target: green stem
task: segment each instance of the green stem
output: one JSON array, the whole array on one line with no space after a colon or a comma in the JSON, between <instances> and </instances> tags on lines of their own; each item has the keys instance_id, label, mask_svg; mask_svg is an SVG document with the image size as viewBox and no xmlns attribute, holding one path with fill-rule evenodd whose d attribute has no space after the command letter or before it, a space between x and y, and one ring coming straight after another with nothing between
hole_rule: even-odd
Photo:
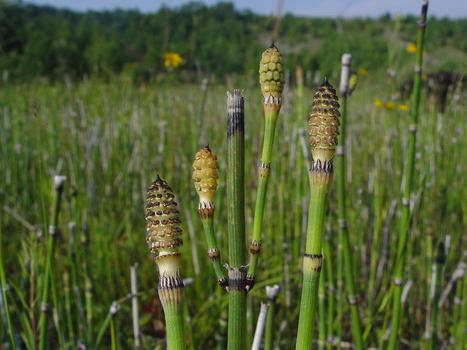
<instances>
[{"instance_id":1,"label":"green stem","mask_svg":"<svg viewBox=\"0 0 467 350\"><path fill-rule=\"evenodd\" d=\"M412 190L415 164L416 136L417 127L419 116L419 109L421 93L421 80L423 59L424 39L426 24L428 5L428 0L424 0L422 7L418 34L414 86L412 98L411 120L408 148L408 157L405 165L404 174L405 179L403 196L402 201L403 205L396 264L394 275L394 293L391 332L388 347L389 350L394 350L397 348L399 328L402 316L401 304L402 286L402 279L405 266L408 231L410 223L410 198Z\"/></svg>"},{"instance_id":2,"label":"green stem","mask_svg":"<svg viewBox=\"0 0 467 350\"><path fill-rule=\"evenodd\" d=\"M326 325L326 318L324 317L326 313L325 296L325 292L326 274L324 273L320 275L320 279L318 295L319 299L319 334L318 349L323 350L325 349L327 336L326 333L327 332Z\"/></svg>"},{"instance_id":3,"label":"green stem","mask_svg":"<svg viewBox=\"0 0 467 350\"><path fill-rule=\"evenodd\" d=\"M259 166L258 176L259 176L254 218L253 229L248 268L248 281L250 290L253 287L255 279L256 271L262 240L262 230L264 210L269 179L272 151L277 118L279 113L279 108L265 108L265 126L261 162Z\"/></svg>"},{"instance_id":4,"label":"green stem","mask_svg":"<svg viewBox=\"0 0 467 350\"><path fill-rule=\"evenodd\" d=\"M313 324L316 307L318 299L318 290L322 257L322 241L324 226L325 207L327 194L327 186L319 185L312 185L309 205L307 235L306 241L305 254L303 260L303 281L297 339L296 346L296 350L308 350L311 348L313 333Z\"/></svg>"},{"instance_id":5,"label":"green stem","mask_svg":"<svg viewBox=\"0 0 467 350\"><path fill-rule=\"evenodd\" d=\"M244 100L239 90L234 90L233 94L228 93L227 104L227 122L228 126L227 153L227 188L228 210L228 229L229 261L231 266L229 268L229 304L228 327L228 350L242 350L246 348L246 293L245 288L246 284L245 261L245 218L244 187Z\"/></svg>"},{"instance_id":6,"label":"green stem","mask_svg":"<svg viewBox=\"0 0 467 350\"><path fill-rule=\"evenodd\" d=\"M213 217L208 217L202 218L202 222L206 239L208 246L208 253L213 265L214 270L218 281L221 287L225 288L226 280L221 266L220 259L220 255L215 256L211 256L210 252L213 251L219 252L217 241L214 230L213 225Z\"/></svg>"},{"instance_id":7,"label":"green stem","mask_svg":"<svg viewBox=\"0 0 467 350\"><path fill-rule=\"evenodd\" d=\"M443 267L446 259L444 250L445 248L441 237L441 239L438 246L436 262L433 266L434 270L434 285L431 287L434 289L432 293L431 314L431 332L430 343L428 349L431 350L435 350L439 348L438 341L439 317L439 302L441 293L441 289L443 274Z\"/></svg>"},{"instance_id":8,"label":"green stem","mask_svg":"<svg viewBox=\"0 0 467 350\"><path fill-rule=\"evenodd\" d=\"M183 309L183 305L165 305L164 310L166 325L166 331L167 345L169 350L182 350L186 348L185 344L184 327Z\"/></svg>"},{"instance_id":9,"label":"green stem","mask_svg":"<svg viewBox=\"0 0 467 350\"><path fill-rule=\"evenodd\" d=\"M275 309L276 307L275 302L270 302L270 305L266 321L265 332L264 346L264 350L272 350L273 348L274 325Z\"/></svg>"},{"instance_id":10,"label":"green stem","mask_svg":"<svg viewBox=\"0 0 467 350\"><path fill-rule=\"evenodd\" d=\"M58 222L61 204L63 189L63 182L55 187L52 218L52 223L49 227L47 245L47 253L45 269L42 282L41 306L41 312L39 320L39 328L40 332L39 345L39 350L45 350L47 342L47 337L48 319L50 310L48 310L49 294L49 290L51 287L51 279L53 271L53 265L56 243L56 238L58 231Z\"/></svg>"},{"instance_id":11,"label":"green stem","mask_svg":"<svg viewBox=\"0 0 467 350\"><path fill-rule=\"evenodd\" d=\"M3 258L3 234L0 228L0 286L2 294L2 298L7 325L10 344L12 349L16 349L16 345L15 334L9 310L7 295L7 285L5 272Z\"/></svg>"},{"instance_id":12,"label":"green stem","mask_svg":"<svg viewBox=\"0 0 467 350\"><path fill-rule=\"evenodd\" d=\"M325 240L323 246L323 252L326 257L325 270L326 268L326 276L328 295L327 323L327 349L332 349L333 346L332 341L332 337L334 329L333 325L334 323L334 295L333 280L332 257L330 247L329 240ZM324 314L322 314L322 315L324 319Z\"/></svg>"},{"instance_id":13,"label":"green stem","mask_svg":"<svg viewBox=\"0 0 467 350\"><path fill-rule=\"evenodd\" d=\"M346 168L345 167L345 148L347 101L346 92L342 97L342 104L340 132L338 140L339 147L337 151L336 168L337 173L338 197L339 236L342 244L344 263L344 275L347 288L347 300L350 306L351 312L351 324L353 339L356 349L363 350L363 345L362 328L357 298L352 257L348 230L347 225L347 217L345 189Z\"/></svg>"},{"instance_id":14,"label":"green stem","mask_svg":"<svg viewBox=\"0 0 467 350\"><path fill-rule=\"evenodd\" d=\"M114 317L113 319L113 316L110 320L111 339L111 350L117 350L118 348L116 329Z\"/></svg>"}]
</instances>

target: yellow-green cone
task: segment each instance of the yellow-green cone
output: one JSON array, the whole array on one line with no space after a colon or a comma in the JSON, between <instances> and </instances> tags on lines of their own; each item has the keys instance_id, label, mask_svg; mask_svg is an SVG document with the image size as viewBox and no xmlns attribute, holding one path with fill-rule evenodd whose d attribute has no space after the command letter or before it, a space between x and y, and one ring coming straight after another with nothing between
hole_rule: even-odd
<instances>
[{"instance_id":1,"label":"yellow-green cone","mask_svg":"<svg viewBox=\"0 0 467 350\"><path fill-rule=\"evenodd\" d=\"M272 104L281 105L281 98L284 85L284 78L282 60L282 55L276 46L273 45L263 52L260 63L259 71L261 90L264 97L264 104Z\"/></svg>"},{"instance_id":2,"label":"yellow-green cone","mask_svg":"<svg viewBox=\"0 0 467 350\"><path fill-rule=\"evenodd\" d=\"M338 140L339 128L339 118L340 116L338 98L335 89L326 80L316 91L313 98L313 107L308 122L308 130L312 156L314 161L321 161L323 164L333 158L335 153Z\"/></svg>"},{"instance_id":3,"label":"yellow-green cone","mask_svg":"<svg viewBox=\"0 0 467 350\"><path fill-rule=\"evenodd\" d=\"M193 164L193 174L192 176L195 188L199 196L200 201L199 206L200 214L203 209L214 209L214 199L217 188L218 172L218 168L217 157L208 146L206 146L197 152L195 156L195 160Z\"/></svg>"}]
</instances>

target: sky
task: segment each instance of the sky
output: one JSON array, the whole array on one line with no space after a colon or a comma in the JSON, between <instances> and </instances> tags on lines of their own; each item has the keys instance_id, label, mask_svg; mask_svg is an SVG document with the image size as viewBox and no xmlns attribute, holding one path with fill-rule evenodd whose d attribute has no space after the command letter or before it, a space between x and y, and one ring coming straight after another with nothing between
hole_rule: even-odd
<instances>
[{"instance_id":1,"label":"sky","mask_svg":"<svg viewBox=\"0 0 467 350\"><path fill-rule=\"evenodd\" d=\"M284 13L289 12L297 15L310 16L344 17L367 16L377 16L389 12L393 14L410 14L419 15L421 0L284 0ZM93 10L109 10L117 8L126 9L137 9L143 12L153 12L158 10L163 3L169 6L179 6L190 1L183 0L71 0L26 0L26 2L42 5L49 5L62 8L67 8L80 11ZM467 17L467 0L430 0L429 14L439 16L446 16L456 18ZM249 9L255 12L268 15L274 12L276 7L276 0L230 0L240 9ZM214 4L219 0L201 0L206 4Z\"/></svg>"}]
</instances>

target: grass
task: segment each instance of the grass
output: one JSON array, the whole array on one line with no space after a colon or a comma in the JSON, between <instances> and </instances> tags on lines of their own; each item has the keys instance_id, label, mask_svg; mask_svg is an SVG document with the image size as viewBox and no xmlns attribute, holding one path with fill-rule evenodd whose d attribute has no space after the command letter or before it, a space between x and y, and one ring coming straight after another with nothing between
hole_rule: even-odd
<instances>
[{"instance_id":1,"label":"grass","mask_svg":"<svg viewBox=\"0 0 467 350\"><path fill-rule=\"evenodd\" d=\"M90 79L76 83L55 83L3 84L0 88L0 216L5 287L16 342L31 350L39 337L37 323L40 313L40 280L46 249L45 236L53 202L52 183L55 173L67 176L60 215L54 274L57 287L60 320L66 320L65 301L69 297L72 316L85 309L84 332L78 332L78 319L74 316L71 323L62 322L64 348L71 348L81 341L94 348L100 332L100 348L131 348L133 344L130 291L129 266L138 262L141 340L146 348L165 348L162 310L155 294L155 268L145 245L143 207L146 189L156 173L163 174L179 197L182 214L187 210L196 218L198 201L191 180L193 155L208 141L219 157L219 186L216 197L216 231L219 250L227 253L226 195L225 91L234 87L215 84L208 87L204 105L204 136L197 125L203 93L198 85L157 84L137 86L123 77L115 77L107 82ZM348 104L346 194L349 201L347 212L357 291L365 329L369 328L365 344L376 348L387 332L390 303L383 304L392 283L390 272L396 262L398 237L393 233L399 226L401 207L390 208L398 198L408 133L404 127L410 120L409 112L376 108L372 100L395 88L382 74L370 71L368 77L362 77ZM399 335L401 345L416 349L423 345L427 305L431 304L430 283L435 255L428 248L438 243L441 231L450 235L441 287L443 291L463 256L466 207L463 175L466 171L465 108L459 91L450 94L448 107L443 120L442 138L437 137L436 110L423 91L416 158L412 210L405 279L413 283L406 297ZM306 115L295 111L302 102L305 113L309 111L313 84L307 81L301 101L294 86L286 87L274 145L274 169L271 173L263 227L263 253L259 262L255 287L250 293L254 317L258 315L260 302L265 300L263 286L280 282L284 286L275 306L274 340L282 349L293 348L295 341L299 298L301 239L304 233L303 219L308 198L307 175L299 139ZM181 256L184 276L194 278L187 304L192 323L194 348L226 348L227 331L226 326L228 297L216 284L210 261L201 253L207 251L201 220L193 220L196 241L185 234ZM252 190L245 193L247 227L252 227L257 166L260 156L263 122L262 99L255 79L242 81L245 98L245 182ZM342 322L338 320L337 306L345 294L338 292L344 276L338 273L338 245L337 194L330 191L329 222L325 228L333 263L332 279L326 278L325 307L329 311L331 299L336 306L325 317L334 322L327 335L332 342L351 343L350 310L346 300L342 300ZM458 324L466 315L454 300L455 295L465 307L465 277L456 284L439 314L438 343L458 349L465 336ZM65 288L65 274L72 275L73 263L77 266L76 277L82 289ZM192 244L200 253L201 273L196 275L192 260ZM47 337L52 348L59 343L56 327L51 322ZM70 221L76 224L75 258L68 249L71 237ZM0 341L6 344L10 342L2 312ZM366 281L371 273L375 283L370 297ZM119 310L109 318L109 307L118 300ZM380 237L376 248L372 243L375 236ZM183 229L187 232L187 222L183 219ZM376 262L372 273L370 261ZM329 79L337 85L337 77Z\"/></svg>"}]
</instances>

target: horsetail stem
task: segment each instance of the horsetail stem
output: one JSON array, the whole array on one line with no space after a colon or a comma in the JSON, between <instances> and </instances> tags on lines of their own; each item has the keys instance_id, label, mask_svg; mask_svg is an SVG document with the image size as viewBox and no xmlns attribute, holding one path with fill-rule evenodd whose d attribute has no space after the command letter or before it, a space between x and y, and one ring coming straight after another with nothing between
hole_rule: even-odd
<instances>
[{"instance_id":1,"label":"horsetail stem","mask_svg":"<svg viewBox=\"0 0 467 350\"><path fill-rule=\"evenodd\" d=\"M245 231L244 173L244 99L239 90L234 90L233 94L227 92L227 189L228 211L228 238L230 267L228 267L229 295L228 338L228 350L242 350L246 348L246 282L245 249L246 244Z\"/></svg>"},{"instance_id":2,"label":"horsetail stem","mask_svg":"<svg viewBox=\"0 0 467 350\"><path fill-rule=\"evenodd\" d=\"M40 334L39 343L39 349L42 350L46 349L47 343L47 332L48 326L49 308L48 304L49 300L49 293L50 289L53 289L52 282L53 284L53 263L56 245L56 237L58 233L58 223L65 180L67 179L63 176L58 175L54 177L54 190L52 218L51 223L48 228L47 251L46 263L42 282L41 305L40 304L41 311L39 321L39 330Z\"/></svg>"},{"instance_id":3,"label":"horsetail stem","mask_svg":"<svg viewBox=\"0 0 467 350\"><path fill-rule=\"evenodd\" d=\"M256 269L261 246L261 240L263 216L268 184L271 162L272 149L277 118L282 104L282 94L284 83L282 60L282 56L277 47L273 44L267 50L263 52L259 69L260 83L264 101L263 107L265 116L265 128L261 160L258 171L258 186L254 217L252 240L250 246L249 253L249 264L247 276L247 292L253 288L255 281Z\"/></svg>"},{"instance_id":4,"label":"horsetail stem","mask_svg":"<svg viewBox=\"0 0 467 350\"><path fill-rule=\"evenodd\" d=\"M313 160L310 170L310 198L307 233L305 251L303 259L303 281L296 348L298 350L307 350L311 348L313 332L313 321L318 297L319 281L322 262L322 247L326 198L332 178L333 168L333 157L335 153L339 128L339 107L338 98L334 89L326 79L313 96L313 108L308 121L308 132Z\"/></svg>"},{"instance_id":5,"label":"horsetail stem","mask_svg":"<svg viewBox=\"0 0 467 350\"><path fill-rule=\"evenodd\" d=\"M265 333L264 346L264 350L272 350L273 348L274 326L274 319L276 312L277 305L276 304L277 298L281 290L281 286L278 284L273 285L265 287L269 305L269 311L267 316Z\"/></svg>"},{"instance_id":6,"label":"horsetail stem","mask_svg":"<svg viewBox=\"0 0 467 350\"><path fill-rule=\"evenodd\" d=\"M180 216L177 202L174 200L175 196L171 189L164 180L157 176L156 180L152 183L147 192L147 196L145 205L146 213L147 242L151 253L152 253L158 266L160 276L158 286L158 292L164 311L166 321L167 337L167 343L168 349L172 350L185 349L183 306L184 286L180 271L180 255L179 248L183 242L180 236L182 232Z\"/></svg>"},{"instance_id":7,"label":"horsetail stem","mask_svg":"<svg viewBox=\"0 0 467 350\"><path fill-rule=\"evenodd\" d=\"M437 254L435 262L433 265L433 281L431 293L431 314L430 335L429 350L435 350L439 348L438 332L439 330L439 310L440 308L439 303L441 294L441 290L443 277L443 270L446 260L445 247L442 236L437 247Z\"/></svg>"},{"instance_id":8,"label":"horsetail stem","mask_svg":"<svg viewBox=\"0 0 467 350\"><path fill-rule=\"evenodd\" d=\"M391 331L388 349L393 350L397 348L399 327L402 315L401 303L402 289L402 279L404 271L406 256L406 251L411 214L410 211L410 198L412 190L415 166L416 135L419 116L419 111L421 92L421 87L423 55L425 31L427 18L428 4L428 0L424 0L422 6L418 33L415 72L411 111L411 122L408 127L409 131L408 152L408 157L405 164L404 175L404 185L402 199L402 216L400 226L396 265L394 273L393 307Z\"/></svg>"},{"instance_id":9,"label":"horsetail stem","mask_svg":"<svg viewBox=\"0 0 467 350\"><path fill-rule=\"evenodd\" d=\"M217 189L218 169L217 157L208 146L206 146L196 153L195 160L193 164L193 179L195 188L199 196L199 205L198 210L203 226L208 247L208 255L213 264L214 270L220 286L225 290L227 289L227 281L222 270L220 259L220 254L213 226L213 219L215 210L214 199L215 193Z\"/></svg>"},{"instance_id":10,"label":"horsetail stem","mask_svg":"<svg viewBox=\"0 0 467 350\"><path fill-rule=\"evenodd\" d=\"M10 313L8 296L7 293L7 284L4 264L3 255L3 232L0 228L0 290L0 301L2 305L4 313L7 332L11 348L16 349L17 348L16 343L16 337L15 339L16 333L12 321Z\"/></svg>"},{"instance_id":11,"label":"horsetail stem","mask_svg":"<svg viewBox=\"0 0 467 350\"><path fill-rule=\"evenodd\" d=\"M338 146L336 152L337 157L336 162L338 194L339 237L342 245L344 262L344 272L347 291L347 302L349 303L351 311L351 325L353 338L356 349L363 349L362 325L360 316L356 290L354 272L347 221L347 215L345 187L346 172L345 161L346 124L347 108L347 98L349 91L349 75L352 56L347 53L342 56L341 64L342 64L340 87L339 91L342 99L342 111L340 121L340 132L338 138Z\"/></svg>"}]
</instances>

